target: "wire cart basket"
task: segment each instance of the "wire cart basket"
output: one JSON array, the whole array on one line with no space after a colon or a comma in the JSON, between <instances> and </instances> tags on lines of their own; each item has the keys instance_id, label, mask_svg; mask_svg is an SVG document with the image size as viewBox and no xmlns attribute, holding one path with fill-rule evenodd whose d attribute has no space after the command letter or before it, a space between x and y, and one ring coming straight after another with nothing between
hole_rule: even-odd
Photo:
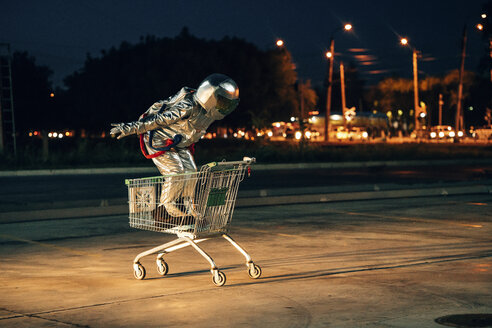
<instances>
[{"instance_id":1,"label":"wire cart basket","mask_svg":"<svg viewBox=\"0 0 492 328\"><path fill-rule=\"evenodd\" d=\"M198 172L126 180L129 198L129 223L132 228L177 235L176 239L138 254L135 258L133 266L135 278L141 280L145 278L146 272L144 266L139 262L143 257L157 253L156 263L158 273L164 276L168 273L169 268L164 259L164 255L190 245L210 263L213 283L217 286L223 286L227 280L225 274L218 269L213 260L197 243L208 239L221 236L232 244L246 259L247 272L250 277L254 279L261 277L261 267L254 263L250 255L237 243L228 234L240 182L244 179L246 171L250 173L250 165L255 162L255 158L244 157L242 161L224 162L215 162L203 165Z\"/></svg>"}]
</instances>

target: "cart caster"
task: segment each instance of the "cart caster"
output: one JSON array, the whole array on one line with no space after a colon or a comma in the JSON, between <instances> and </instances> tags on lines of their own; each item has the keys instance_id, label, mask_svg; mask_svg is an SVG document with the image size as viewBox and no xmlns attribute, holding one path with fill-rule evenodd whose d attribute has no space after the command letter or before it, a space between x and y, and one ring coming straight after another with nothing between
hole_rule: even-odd
<instances>
[{"instance_id":1,"label":"cart caster","mask_svg":"<svg viewBox=\"0 0 492 328\"><path fill-rule=\"evenodd\" d=\"M134 277L139 280L143 280L145 278L146 272L144 267L139 263L135 263L133 266L134 270Z\"/></svg>"},{"instance_id":2,"label":"cart caster","mask_svg":"<svg viewBox=\"0 0 492 328\"><path fill-rule=\"evenodd\" d=\"M260 277L262 272L261 269L262 268L258 265L253 263L249 266L248 270L248 274L252 279L256 279Z\"/></svg>"},{"instance_id":3,"label":"cart caster","mask_svg":"<svg viewBox=\"0 0 492 328\"><path fill-rule=\"evenodd\" d=\"M214 272L212 277L213 279L213 283L217 286L219 287L224 285L226 281L226 277L224 273L220 271L217 271L217 275L215 275Z\"/></svg>"},{"instance_id":4,"label":"cart caster","mask_svg":"<svg viewBox=\"0 0 492 328\"><path fill-rule=\"evenodd\" d=\"M167 274L169 269L168 265L162 258L158 258L156 261L157 266L157 270L159 274L163 276Z\"/></svg>"}]
</instances>

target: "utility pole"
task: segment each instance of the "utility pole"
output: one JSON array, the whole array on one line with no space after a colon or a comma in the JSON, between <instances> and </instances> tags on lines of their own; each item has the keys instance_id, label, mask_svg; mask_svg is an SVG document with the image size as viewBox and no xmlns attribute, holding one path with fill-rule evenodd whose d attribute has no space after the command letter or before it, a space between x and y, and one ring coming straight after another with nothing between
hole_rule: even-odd
<instances>
[{"instance_id":1,"label":"utility pole","mask_svg":"<svg viewBox=\"0 0 492 328\"><path fill-rule=\"evenodd\" d=\"M418 82L418 66L417 62L418 56L418 51L415 49L413 49L413 57L412 55L413 63L413 77L414 99L414 112L415 128L414 128L417 135L418 137L418 132L420 128L419 119L419 103Z\"/></svg>"},{"instance_id":2,"label":"utility pole","mask_svg":"<svg viewBox=\"0 0 492 328\"><path fill-rule=\"evenodd\" d=\"M330 41L329 60L328 76L327 97L326 105L325 120L325 141L328 142L329 140L329 135L331 128L330 115L331 117L331 98L333 78L333 72L334 50L334 38L332 37Z\"/></svg>"},{"instance_id":3,"label":"utility pole","mask_svg":"<svg viewBox=\"0 0 492 328\"><path fill-rule=\"evenodd\" d=\"M301 132L301 150L303 145L305 137L304 134L304 101L303 86L301 78L300 80L299 78L298 85L299 96L300 108L299 127Z\"/></svg>"},{"instance_id":4,"label":"utility pole","mask_svg":"<svg viewBox=\"0 0 492 328\"><path fill-rule=\"evenodd\" d=\"M463 126L462 104L463 92L463 81L464 69L464 65L466 54L466 48L467 36L466 23L463 30L461 61L459 75L458 96L458 100L456 113L455 126L456 131L462 130Z\"/></svg>"},{"instance_id":5,"label":"utility pole","mask_svg":"<svg viewBox=\"0 0 492 328\"><path fill-rule=\"evenodd\" d=\"M346 128L347 124L347 121L345 117L346 107L345 87L345 83L344 66L343 62L340 62L340 70L341 90L341 97L342 109L342 113L344 121L344 125Z\"/></svg>"},{"instance_id":6,"label":"utility pole","mask_svg":"<svg viewBox=\"0 0 492 328\"><path fill-rule=\"evenodd\" d=\"M439 114L438 125L442 125L442 107L444 103L443 100L443 96L440 92L439 97Z\"/></svg>"},{"instance_id":7,"label":"utility pole","mask_svg":"<svg viewBox=\"0 0 492 328\"><path fill-rule=\"evenodd\" d=\"M345 114L346 108L346 101L345 84L344 65L342 61L340 64L340 70L341 88L341 93L342 109L342 113Z\"/></svg>"},{"instance_id":8,"label":"utility pole","mask_svg":"<svg viewBox=\"0 0 492 328\"><path fill-rule=\"evenodd\" d=\"M491 34L489 37L489 50L490 64L491 62L492 63L492 36ZM492 84L492 64L491 65L490 70L490 81Z\"/></svg>"}]
</instances>

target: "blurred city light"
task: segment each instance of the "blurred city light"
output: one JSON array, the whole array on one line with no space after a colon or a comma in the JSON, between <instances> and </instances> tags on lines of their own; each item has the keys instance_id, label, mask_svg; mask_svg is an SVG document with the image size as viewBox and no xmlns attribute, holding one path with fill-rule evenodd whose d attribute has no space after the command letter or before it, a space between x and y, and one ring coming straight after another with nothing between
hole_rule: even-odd
<instances>
[{"instance_id":1,"label":"blurred city light","mask_svg":"<svg viewBox=\"0 0 492 328\"><path fill-rule=\"evenodd\" d=\"M277 47L281 47L284 46L284 41L280 39L279 38L276 42Z\"/></svg>"},{"instance_id":2,"label":"blurred city light","mask_svg":"<svg viewBox=\"0 0 492 328\"><path fill-rule=\"evenodd\" d=\"M50 98L53 98L55 96L54 93L50 93Z\"/></svg>"},{"instance_id":3,"label":"blurred city light","mask_svg":"<svg viewBox=\"0 0 492 328\"><path fill-rule=\"evenodd\" d=\"M479 23L479 24L476 25L476 28L481 31L482 31L484 27L483 26L483 25Z\"/></svg>"},{"instance_id":4,"label":"blurred city light","mask_svg":"<svg viewBox=\"0 0 492 328\"><path fill-rule=\"evenodd\" d=\"M327 51L325 55L326 55L327 58L331 58L333 54L329 51Z\"/></svg>"},{"instance_id":5,"label":"blurred city light","mask_svg":"<svg viewBox=\"0 0 492 328\"><path fill-rule=\"evenodd\" d=\"M402 38L401 37L400 42L402 45L407 45L408 43L408 39L406 38Z\"/></svg>"},{"instance_id":6,"label":"blurred city light","mask_svg":"<svg viewBox=\"0 0 492 328\"><path fill-rule=\"evenodd\" d=\"M487 14L483 13L482 15L481 13L481 18L483 18L483 19L487 18Z\"/></svg>"},{"instance_id":7,"label":"blurred city light","mask_svg":"<svg viewBox=\"0 0 492 328\"><path fill-rule=\"evenodd\" d=\"M349 23L348 23L344 25L344 29L347 31L351 30L352 29L352 25Z\"/></svg>"}]
</instances>

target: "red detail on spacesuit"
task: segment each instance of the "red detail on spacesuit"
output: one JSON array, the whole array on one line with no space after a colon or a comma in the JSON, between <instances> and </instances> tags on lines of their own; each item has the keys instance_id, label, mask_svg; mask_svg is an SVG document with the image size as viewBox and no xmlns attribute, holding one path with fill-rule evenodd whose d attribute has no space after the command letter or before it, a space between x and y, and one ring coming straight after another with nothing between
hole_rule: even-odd
<instances>
[{"instance_id":1,"label":"red detail on spacesuit","mask_svg":"<svg viewBox=\"0 0 492 328\"><path fill-rule=\"evenodd\" d=\"M164 154L167 151L157 151L156 153L152 154L150 154L148 153L144 143L144 134L142 134L138 137L140 137L140 148L145 158L150 159L155 158ZM166 147L172 144L173 142L173 140L171 139L167 139L165 144L164 147Z\"/></svg>"},{"instance_id":2,"label":"red detail on spacesuit","mask_svg":"<svg viewBox=\"0 0 492 328\"><path fill-rule=\"evenodd\" d=\"M195 144L193 144L189 146L188 149L193 156L194 156L195 152Z\"/></svg>"},{"instance_id":3,"label":"red detail on spacesuit","mask_svg":"<svg viewBox=\"0 0 492 328\"><path fill-rule=\"evenodd\" d=\"M145 158L150 159L155 158L164 154L167 151L158 151L153 154L149 154L145 146L144 139L144 134L139 135L140 143L140 147L141 151ZM193 156L194 156L195 152L195 144L193 144L188 147L188 149ZM165 144L164 147L167 147L174 143L172 139L167 139ZM146 112L142 114L140 118L147 116Z\"/></svg>"}]
</instances>

